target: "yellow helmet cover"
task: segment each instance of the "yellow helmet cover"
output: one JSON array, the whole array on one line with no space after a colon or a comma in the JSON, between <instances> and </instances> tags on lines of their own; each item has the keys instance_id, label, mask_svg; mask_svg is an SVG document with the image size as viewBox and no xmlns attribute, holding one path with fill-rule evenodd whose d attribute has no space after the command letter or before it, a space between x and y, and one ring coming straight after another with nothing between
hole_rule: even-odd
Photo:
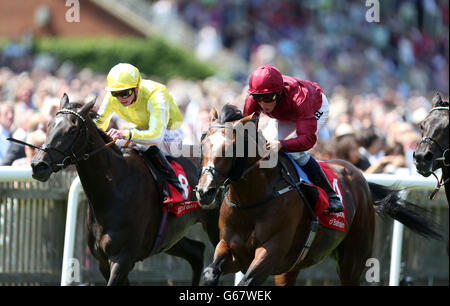
<instances>
[{"instance_id":1,"label":"yellow helmet cover","mask_svg":"<svg viewBox=\"0 0 450 306\"><path fill-rule=\"evenodd\" d=\"M107 76L107 87L104 89L107 91L119 91L127 89L134 88L139 86L141 80L141 76L139 70L134 66L130 64L126 63L120 63L112 67Z\"/></svg>"}]
</instances>

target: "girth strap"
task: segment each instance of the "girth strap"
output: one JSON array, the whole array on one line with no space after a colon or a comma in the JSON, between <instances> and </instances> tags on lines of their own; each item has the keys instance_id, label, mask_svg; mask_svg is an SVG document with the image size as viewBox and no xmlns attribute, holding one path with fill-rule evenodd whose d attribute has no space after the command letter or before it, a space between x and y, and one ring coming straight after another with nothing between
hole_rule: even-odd
<instances>
[{"instance_id":1,"label":"girth strap","mask_svg":"<svg viewBox=\"0 0 450 306\"><path fill-rule=\"evenodd\" d=\"M270 195L264 199L256 203L249 206L241 206L231 202L228 196L229 192L229 188L227 188L227 192L225 196L225 200L227 204L228 205L233 208L244 210L258 208L256 207L262 206L266 204L272 200L296 188L305 182L301 178L300 181L294 184L295 185L290 185L280 190L276 191L275 191Z\"/></svg>"}]
</instances>

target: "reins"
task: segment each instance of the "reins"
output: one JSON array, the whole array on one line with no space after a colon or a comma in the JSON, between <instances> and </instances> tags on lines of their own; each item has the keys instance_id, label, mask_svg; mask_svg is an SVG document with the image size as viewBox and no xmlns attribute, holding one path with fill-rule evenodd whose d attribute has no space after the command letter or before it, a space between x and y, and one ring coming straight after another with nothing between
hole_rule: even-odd
<instances>
[{"instance_id":1,"label":"reins","mask_svg":"<svg viewBox=\"0 0 450 306\"><path fill-rule=\"evenodd\" d=\"M233 203L229 198L229 187L231 183L240 180L258 166L259 166L262 161L270 157L270 153L260 158L250 166L244 169L239 177L231 179L232 178L226 176L224 172L218 171L212 166L206 167L202 170L208 173L209 171L214 178L215 171L226 178L222 185L218 187L217 193L220 192L227 191L224 197L227 205L232 208L240 210L248 210L260 207L270 202L274 199L282 195L295 189L298 193L303 201L309 213L312 217L312 219L308 235L294 263L293 263L288 271L290 271L306 257L314 241L319 228L319 218L315 214L313 210L305 196L298 187L305 182L299 177L299 181L295 182L286 165L281 160L277 161L281 164L281 177L278 181L282 178L288 183L288 186L280 190L274 191L268 196L259 202L249 205L243 206ZM232 128L231 126L223 125L214 125L209 128ZM233 170L234 162L229 172L230 174ZM285 175L282 174L284 169ZM201 138L203 139L206 134Z\"/></svg>"},{"instance_id":2,"label":"reins","mask_svg":"<svg viewBox=\"0 0 450 306\"><path fill-rule=\"evenodd\" d=\"M309 205L307 200L301 191L299 187L304 181L299 177L299 182L295 182L285 164L281 160L279 161L286 174L283 178L290 185L280 190L274 191L268 196L262 200L250 205L242 206L232 202L229 198L229 185L233 182L240 180L254 169L259 166L262 161L270 157L270 153L259 159L247 168L242 167L244 170L238 176L230 177L230 173L233 173L235 166L234 161L228 174L218 170L211 166L203 168L203 171L211 173L213 177L216 172L225 177L225 181L218 188L218 192L226 192L224 198L227 205L233 208L241 210L247 210L256 208L264 205L276 198L294 189L297 191L307 207L308 211L314 220L316 217L313 210ZM208 130L212 128L223 128L234 129L232 126L224 125L211 125ZM285 179L287 175L288 179Z\"/></svg>"}]
</instances>

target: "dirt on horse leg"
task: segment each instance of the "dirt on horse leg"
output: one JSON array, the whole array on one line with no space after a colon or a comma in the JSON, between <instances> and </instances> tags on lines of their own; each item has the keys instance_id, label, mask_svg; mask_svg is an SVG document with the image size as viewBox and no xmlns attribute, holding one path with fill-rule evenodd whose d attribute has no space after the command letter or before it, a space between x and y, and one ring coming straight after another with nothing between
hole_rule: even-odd
<instances>
[{"instance_id":1,"label":"dirt on horse leg","mask_svg":"<svg viewBox=\"0 0 450 306\"><path fill-rule=\"evenodd\" d=\"M288 272L278 275L274 276L274 281L276 286L293 286L296 284L296 280L300 270L296 270L298 271L292 271Z\"/></svg>"},{"instance_id":2,"label":"dirt on horse leg","mask_svg":"<svg viewBox=\"0 0 450 306\"><path fill-rule=\"evenodd\" d=\"M170 249L164 253L182 258L188 261L191 266L193 274L192 275L191 286L198 286L200 281L201 273L203 268L203 264L205 245L201 242L184 237L179 241Z\"/></svg>"},{"instance_id":3,"label":"dirt on horse leg","mask_svg":"<svg viewBox=\"0 0 450 306\"><path fill-rule=\"evenodd\" d=\"M214 255L214 260L209 266L204 269L202 276L203 282L205 286L217 286L221 274L235 273L238 272L238 268L234 260L230 250L224 240L220 240L220 241L216 247Z\"/></svg>"}]
</instances>

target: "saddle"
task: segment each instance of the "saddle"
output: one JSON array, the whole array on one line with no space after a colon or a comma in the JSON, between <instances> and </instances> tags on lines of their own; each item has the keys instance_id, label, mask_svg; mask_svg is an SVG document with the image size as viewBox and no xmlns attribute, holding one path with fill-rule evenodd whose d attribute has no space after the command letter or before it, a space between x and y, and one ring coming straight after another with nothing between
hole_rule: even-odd
<instances>
[{"instance_id":1,"label":"saddle","mask_svg":"<svg viewBox=\"0 0 450 306\"><path fill-rule=\"evenodd\" d=\"M148 169L152 175L155 181L159 196L159 201L163 204L165 204L161 206L167 206L169 212L173 213L177 216L180 216L188 212L199 208L198 201L188 201L180 203L175 204L167 203L169 204L163 203L164 198L164 194L168 194L166 188L170 188L172 192L176 189L167 181L164 174L160 171L157 168L144 152L136 150L133 150L143 158ZM174 157L167 155L166 157L167 159L178 176L182 181L182 185L185 185L188 190L188 196L190 199L191 190L185 173L182 166L178 163Z\"/></svg>"},{"instance_id":2,"label":"saddle","mask_svg":"<svg viewBox=\"0 0 450 306\"><path fill-rule=\"evenodd\" d=\"M299 184L299 188L304 195L307 201L306 205L309 205L313 211L315 215L319 217L319 223L323 226L332 229L344 232L346 228L345 208L345 204L343 200L341 188L336 175L330 167L324 161L317 161L324 172L330 183L341 198L344 205L344 211L339 213L325 214L324 212L328 207L328 197L324 190L317 186L312 184L305 173L290 155L283 151L280 151L282 157L284 157L282 162L288 162L292 164L296 170L295 182L302 181L302 184Z\"/></svg>"}]
</instances>

